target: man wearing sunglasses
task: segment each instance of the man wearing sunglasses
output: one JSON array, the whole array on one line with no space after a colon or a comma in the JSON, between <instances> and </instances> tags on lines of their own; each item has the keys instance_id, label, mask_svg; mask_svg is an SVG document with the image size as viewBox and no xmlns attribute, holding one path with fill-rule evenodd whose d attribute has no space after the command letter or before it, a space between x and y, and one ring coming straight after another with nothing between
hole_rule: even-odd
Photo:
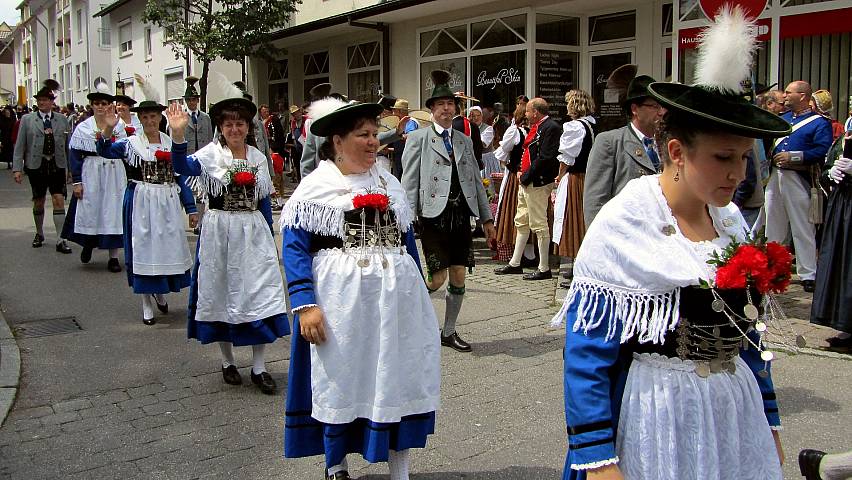
<instances>
[{"instance_id":1,"label":"man wearing sunglasses","mask_svg":"<svg viewBox=\"0 0 852 480\"><path fill-rule=\"evenodd\" d=\"M650 96L647 89L648 85L655 80L649 76L641 75L633 79L628 86L626 97L622 105L630 120L628 124L621 128L601 133L596 137L588 159L583 198L585 222L588 227L603 205L621 191L628 181L645 175L658 173L661 169L661 161L654 142L654 135L657 125L665 113L665 109Z\"/></svg>"}]
</instances>

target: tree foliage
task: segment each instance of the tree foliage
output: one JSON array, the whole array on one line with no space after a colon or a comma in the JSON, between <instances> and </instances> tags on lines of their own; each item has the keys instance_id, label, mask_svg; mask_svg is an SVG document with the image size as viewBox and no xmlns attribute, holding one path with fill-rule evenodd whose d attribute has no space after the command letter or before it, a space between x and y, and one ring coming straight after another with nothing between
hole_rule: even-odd
<instances>
[{"instance_id":1,"label":"tree foliage","mask_svg":"<svg viewBox=\"0 0 852 480\"><path fill-rule=\"evenodd\" d=\"M177 57L186 59L188 51L203 66L199 83L202 105L206 104L207 84L209 76L209 66L215 59L220 59L244 62L246 56L257 56L271 61L280 51L269 42L270 33L286 26L301 0L230 0L221 3L210 0L148 0L142 20L163 28L165 44L169 44Z\"/></svg>"}]
</instances>

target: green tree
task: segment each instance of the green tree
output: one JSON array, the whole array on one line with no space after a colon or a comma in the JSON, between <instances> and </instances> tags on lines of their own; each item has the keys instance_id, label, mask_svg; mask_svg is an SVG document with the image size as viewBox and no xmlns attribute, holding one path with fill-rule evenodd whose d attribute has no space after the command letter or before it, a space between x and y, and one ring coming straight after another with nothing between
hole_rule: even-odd
<instances>
[{"instance_id":1,"label":"green tree","mask_svg":"<svg viewBox=\"0 0 852 480\"><path fill-rule=\"evenodd\" d=\"M268 41L269 33L286 26L301 0L233 0L226 3L219 3L212 0L148 0L142 20L163 28L165 43L171 46L177 58L188 59L190 53L202 66L199 84L202 105L206 105L210 64L217 59L240 61L243 65L243 80L245 80L244 57L256 55L270 60L280 51Z\"/></svg>"}]
</instances>

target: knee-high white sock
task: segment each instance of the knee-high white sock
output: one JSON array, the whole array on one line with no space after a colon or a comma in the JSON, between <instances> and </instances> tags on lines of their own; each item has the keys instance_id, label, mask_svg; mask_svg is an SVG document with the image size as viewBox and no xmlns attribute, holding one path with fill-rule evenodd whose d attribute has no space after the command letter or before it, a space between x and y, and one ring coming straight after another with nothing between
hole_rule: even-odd
<instances>
[{"instance_id":1,"label":"knee-high white sock","mask_svg":"<svg viewBox=\"0 0 852 480\"><path fill-rule=\"evenodd\" d=\"M390 480L409 480L409 464L410 450L406 449L401 451L396 451L391 449L389 452L389 458L388 463L390 476Z\"/></svg>"},{"instance_id":2,"label":"knee-high white sock","mask_svg":"<svg viewBox=\"0 0 852 480\"><path fill-rule=\"evenodd\" d=\"M252 346L253 358L253 363L252 372L256 375L266 371L265 364L265 344L261 344Z\"/></svg>"},{"instance_id":3,"label":"knee-high white sock","mask_svg":"<svg viewBox=\"0 0 852 480\"><path fill-rule=\"evenodd\" d=\"M149 320L149 319L153 318L154 314L151 295L146 294L142 294L142 303L143 319Z\"/></svg>"},{"instance_id":4,"label":"knee-high white sock","mask_svg":"<svg viewBox=\"0 0 852 480\"><path fill-rule=\"evenodd\" d=\"M546 272L550 270L549 259L549 255L550 239L549 235L543 234L538 234L537 236L540 261L539 262L539 271Z\"/></svg>"},{"instance_id":5,"label":"knee-high white sock","mask_svg":"<svg viewBox=\"0 0 852 480\"><path fill-rule=\"evenodd\" d=\"M235 364L232 345L230 342L218 342L221 351L223 367L227 367Z\"/></svg>"},{"instance_id":6,"label":"knee-high white sock","mask_svg":"<svg viewBox=\"0 0 852 480\"><path fill-rule=\"evenodd\" d=\"M61 234L62 230L65 220L65 209L54 209L52 217L55 228L57 239L57 244L61 239Z\"/></svg>"},{"instance_id":7,"label":"knee-high white sock","mask_svg":"<svg viewBox=\"0 0 852 480\"><path fill-rule=\"evenodd\" d=\"M110 248L109 251L109 258L112 259L117 259L118 257L118 248Z\"/></svg>"},{"instance_id":8,"label":"knee-high white sock","mask_svg":"<svg viewBox=\"0 0 852 480\"><path fill-rule=\"evenodd\" d=\"M822 459L819 466L819 473L821 478L825 480L847 480L852 477L852 451L842 453L825 455Z\"/></svg>"},{"instance_id":9,"label":"knee-high white sock","mask_svg":"<svg viewBox=\"0 0 852 480\"><path fill-rule=\"evenodd\" d=\"M524 253L525 247L528 239L530 235L529 231L524 232L518 231L516 238L513 255L508 264L515 267L520 266L521 262L521 258Z\"/></svg>"},{"instance_id":10,"label":"knee-high white sock","mask_svg":"<svg viewBox=\"0 0 852 480\"><path fill-rule=\"evenodd\" d=\"M331 467L327 469L328 471L328 475L333 475L338 472L343 471L348 471L348 463L346 458L344 455L344 457L340 464Z\"/></svg>"}]
</instances>

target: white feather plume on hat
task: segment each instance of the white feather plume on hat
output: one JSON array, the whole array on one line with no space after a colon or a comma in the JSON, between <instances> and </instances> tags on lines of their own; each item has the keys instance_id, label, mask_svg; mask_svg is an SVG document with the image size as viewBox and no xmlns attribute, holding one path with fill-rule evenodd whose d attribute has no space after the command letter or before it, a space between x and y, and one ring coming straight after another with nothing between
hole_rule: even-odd
<instances>
[{"instance_id":1,"label":"white feather plume on hat","mask_svg":"<svg viewBox=\"0 0 852 480\"><path fill-rule=\"evenodd\" d=\"M100 81L94 85L96 92L108 95L112 95L111 94L109 90L109 85L104 81Z\"/></svg>"},{"instance_id":2,"label":"white feather plume on hat","mask_svg":"<svg viewBox=\"0 0 852 480\"><path fill-rule=\"evenodd\" d=\"M696 70L696 85L728 94L739 94L743 92L743 81L749 78L755 52L757 48L755 34L755 21L747 19L741 7L725 5L718 12L713 23L699 35L699 54Z\"/></svg>"},{"instance_id":3,"label":"white feather plume on hat","mask_svg":"<svg viewBox=\"0 0 852 480\"><path fill-rule=\"evenodd\" d=\"M141 90L144 95L146 100L155 102L159 104L160 102L160 96L158 91L146 80L138 73L134 73L134 77Z\"/></svg>"},{"instance_id":4,"label":"white feather plume on hat","mask_svg":"<svg viewBox=\"0 0 852 480\"><path fill-rule=\"evenodd\" d=\"M212 105L226 99L243 98L243 92L223 75L219 72L212 72L215 78L216 84L221 95L220 97L212 100L208 100L208 104Z\"/></svg>"},{"instance_id":5,"label":"white feather plume on hat","mask_svg":"<svg viewBox=\"0 0 852 480\"><path fill-rule=\"evenodd\" d=\"M327 97L315 101L310 104L308 108L308 115L311 120L314 121L331 113L344 106L348 105L349 103L333 97Z\"/></svg>"}]
</instances>

